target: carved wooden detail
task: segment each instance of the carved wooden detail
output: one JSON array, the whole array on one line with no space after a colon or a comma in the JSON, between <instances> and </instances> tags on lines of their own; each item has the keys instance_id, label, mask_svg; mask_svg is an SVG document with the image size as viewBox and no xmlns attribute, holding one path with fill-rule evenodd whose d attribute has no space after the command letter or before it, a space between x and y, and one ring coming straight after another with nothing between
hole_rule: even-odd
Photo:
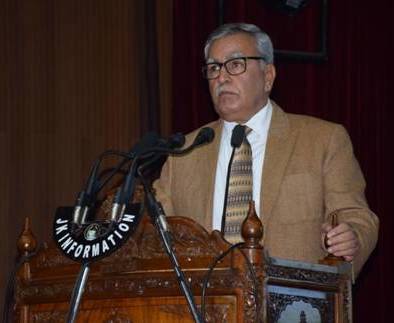
<instances>
[{"instance_id":1,"label":"carved wooden detail","mask_svg":"<svg viewBox=\"0 0 394 323\"><path fill-rule=\"evenodd\" d=\"M20 255L27 255L34 252L37 246L37 241L31 230L29 217L25 217L24 229L18 240L17 245L18 250Z\"/></svg>"},{"instance_id":2,"label":"carved wooden detail","mask_svg":"<svg viewBox=\"0 0 394 323\"><path fill-rule=\"evenodd\" d=\"M227 305L220 305L209 306L208 304L206 313L205 320L206 323L210 323L221 322L226 323L230 322L228 314L229 310L229 306Z\"/></svg>"},{"instance_id":3,"label":"carved wooden detail","mask_svg":"<svg viewBox=\"0 0 394 323\"><path fill-rule=\"evenodd\" d=\"M230 306L227 304L223 304L209 305L209 303L206 307L206 312L205 321L206 323L217 322L221 322L225 323L229 321L228 315ZM173 314L181 318L189 315L189 310L186 305L182 306L176 305L160 305L160 310L164 312Z\"/></svg>"},{"instance_id":4,"label":"carved wooden detail","mask_svg":"<svg viewBox=\"0 0 394 323\"><path fill-rule=\"evenodd\" d=\"M128 314L125 313L121 310L117 308L113 308L108 315L103 321L103 323L133 323L132 319L130 318Z\"/></svg>"},{"instance_id":5,"label":"carved wooden detail","mask_svg":"<svg viewBox=\"0 0 394 323\"><path fill-rule=\"evenodd\" d=\"M243 238L245 242L245 247L250 248L261 248L260 241L262 241L264 231L262 222L261 222L256 213L254 201L249 201L249 210L247 216L242 224L242 228L241 233Z\"/></svg>"},{"instance_id":6,"label":"carved wooden detail","mask_svg":"<svg viewBox=\"0 0 394 323\"><path fill-rule=\"evenodd\" d=\"M334 323L335 318L333 314L332 302L325 300L319 300L312 298L290 295L280 295L273 293L269 293L269 307L268 305L269 320L271 322L276 322L279 320L280 316L288 305L293 304L291 303L302 301L308 304L312 305L312 307L317 309L320 314L321 322L328 323Z\"/></svg>"},{"instance_id":7,"label":"carved wooden detail","mask_svg":"<svg viewBox=\"0 0 394 323\"><path fill-rule=\"evenodd\" d=\"M75 263L71 260L67 258L52 244L50 248L46 247L44 250L40 252L35 260L35 268L38 270L43 269L47 269L57 267L64 265L75 265Z\"/></svg>"},{"instance_id":8,"label":"carved wooden detail","mask_svg":"<svg viewBox=\"0 0 394 323\"><path fill-rule=\"evenodd\" d=\"M307 281L320 284L325 284L336 285L340 283L340 278L337 274L326 272L321 272L313 270L309 270L300 268L295 268L280 266L266 266L266 271L268 275L272 278L281 278L286 277L286 279L290 279L302 281Z\"/></svg>"},{"instance_id":9,"label":"carved wooden detail","mask_svg":"<svg viewBox=\"0 0 394 323\"><path fill-rule=\"evenodd\" d=\"M244 230L245 245L232 251L218 263L211 276L206 293L206 322L237 322L238 317L243 322L267 322L268 318L272 318L272 323L291 302L302 300L317 308L322 313L332 313L340 310L342 317L347 318L351 308L351 286L346 279L347 276L320 266L318 271L313 266L307 267L287 266L268 257L259 242L263 232L262 226L252 216L251 221L246 222ZM107 258L92 264L80 309L80 322L89 322L124 323L145 321L144 317L150 317L153 322L193 322L179 287L171 265L164 252L155 229L148 218L144 218L133 235L125 245ZM64 322L71 293L80 265L64 257L54 244L50 244L38 252L29 262L30 277L19 273L16 289L16 313L22 322ZM207 270L214 260L228 248L229 244L221 238L218 232L208 233L201 226L190 219L179 217L169 217L168 221L173 234L174 248L182 268L194 294L197 304L200 304L201 291ZM324 302L298 295L291 296L266 292L268 284L296 285L301 283L300 288L328 288L331 295L339 295L343 301L343 307L339 307L329 298Z\"/></svg>"},{"instance_id":10,"label":"carved wooden detail","mask_svg":"<svg viewBox=\"0 0 394 323\"><path fill-rule=\"evenodd\" d=\"M65 311L60 311L56 310L54 311L43 311L36 313L35 312L32 316L32 322L35 323L62 323L66 322L67 316L67 312Z\"/></svg>"}]
</instances>

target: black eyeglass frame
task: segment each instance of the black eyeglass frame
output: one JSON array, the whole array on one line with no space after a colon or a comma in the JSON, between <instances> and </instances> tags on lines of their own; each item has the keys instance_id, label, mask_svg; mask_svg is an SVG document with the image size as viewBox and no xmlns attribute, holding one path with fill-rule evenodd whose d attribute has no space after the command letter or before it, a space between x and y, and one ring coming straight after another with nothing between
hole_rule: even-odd
<instances>
[{"instance_id":1,"label":"black eyeglass frame","mask_svg":"<svg viewBox=\"0 0 394 323\"><path fill-rule=\"evenodd\" d=\"M241 56L239 57L235 57L227 60L221 63L217 62L206 63L202 68L202 73L204 78L210 80L218 78L222 69L223 65L229 75L239 75L245 73L247 69L247 61L248 59L259 60L263 60L265 63L266 61L265 57L261 56ZM231 73L227 67L227 64L235 60L238 60L241 59L244 61L245 67L243 71L238 73ZM219 66L219 69L217 70L218 74L216 77L209 78L207 75L208 66L211 66L209 65L214 65Z\"/></svg>"}]
</instances>

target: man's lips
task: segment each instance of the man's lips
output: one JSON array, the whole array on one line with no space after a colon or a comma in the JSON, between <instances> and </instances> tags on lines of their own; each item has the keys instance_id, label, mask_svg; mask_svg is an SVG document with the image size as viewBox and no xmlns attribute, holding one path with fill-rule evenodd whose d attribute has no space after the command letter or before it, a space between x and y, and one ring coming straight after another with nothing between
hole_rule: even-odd
<instances>
[{"instance_id":1,"label":"man's lips","mask_svg":"<svg viewBox=\"0 0 394 323\"><path fill-rule=\"evenodd\" d=\"M221 89L219 88L216 92L218 97L222 96L231 95L236 95L239 94L235 91L227 89Z\"/></svg>"},{"instance_id":2,"label":"man's lips","mask_svg":"<svg viewBox=\"0 0 394 323\"><path fill-rule=\"evenodd\" d=\"M237 93L230 91L221 91L219 94L219 96L228 95L236 95Z\"/></svg>"}]
</instances>

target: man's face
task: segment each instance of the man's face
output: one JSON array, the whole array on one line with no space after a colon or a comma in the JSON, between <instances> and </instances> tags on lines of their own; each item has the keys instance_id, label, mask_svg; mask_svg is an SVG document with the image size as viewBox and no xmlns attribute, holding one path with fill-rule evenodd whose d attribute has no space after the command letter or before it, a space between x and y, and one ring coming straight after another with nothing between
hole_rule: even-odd
<instances>
[{"instance_id":1,"label":"man's face","mask_svg":"<svg viewBox=\"0 0 394 323\"><path fill-rule=\"evenodd\" d=\"M240 123L245 123L267 103L268 96L275 78L275 69L273 65L269 64L262 67L261 60L250 59L246 61L247 67L244 73L237 75L230 75L223 66L218 77L209 81L209 88L215 109L221 118L227 121L234 121ZM255 39L250 35L243 33L238 33L215 40L211 45L208 55L207 63L215 62L222 63L232 58L246 56L261 56L256 47Z\"/></svg>"}]
</instances>

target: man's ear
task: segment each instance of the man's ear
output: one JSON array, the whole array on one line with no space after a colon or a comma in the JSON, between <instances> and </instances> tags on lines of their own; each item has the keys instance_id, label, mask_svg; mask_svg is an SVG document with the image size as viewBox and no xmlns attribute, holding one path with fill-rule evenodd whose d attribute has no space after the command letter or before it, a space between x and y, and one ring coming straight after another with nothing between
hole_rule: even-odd
<instances>
[{"instance_id":1,"label":"man's ear","mask_svg":"<svg viewBox=\"0 0 394 323\"><path fill-rule=\"evenodd\" d=\"M264 90L269 93L272 89L274 81L276 76L276 72L275 67L273 64L267 64L265 67L264 71L265 73L265 86Z\"/></svg>"}]
</instances>

